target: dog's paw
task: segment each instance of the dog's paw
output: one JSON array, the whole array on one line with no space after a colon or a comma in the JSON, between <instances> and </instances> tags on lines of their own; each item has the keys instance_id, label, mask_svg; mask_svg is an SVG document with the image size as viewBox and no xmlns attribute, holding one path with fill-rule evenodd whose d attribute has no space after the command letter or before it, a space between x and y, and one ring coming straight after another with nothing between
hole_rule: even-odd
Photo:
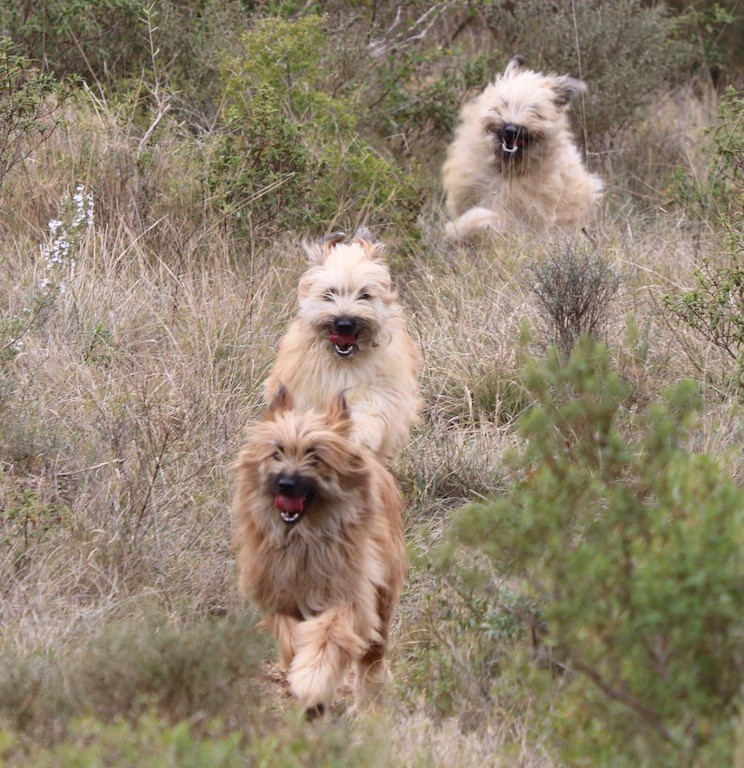
<instances>
[{"instance_id":1,"label":"dog's paw","mask_svg":"<svg viewBox=\"0 0 744 768\"><path fill-rule=\"evenodd\" d=\"M380 710L384 706L386 693L392 686L393 682L392 674L383 659L367 667L361 664L357 665L355 686L353 711L357 713Z\"/></svg>"},{"instance_id":2,"label":"dog's paw","mask_svg":"<svg viewBox=\"0 0 744 768\"><path fill-rule=\"evenodd\" d=\"M324 703L320 703L309 707L305 711L305 716L306 720L311 721L315 720L322 717L326 712L326 707Z\"/></svg>"}]
</instances>

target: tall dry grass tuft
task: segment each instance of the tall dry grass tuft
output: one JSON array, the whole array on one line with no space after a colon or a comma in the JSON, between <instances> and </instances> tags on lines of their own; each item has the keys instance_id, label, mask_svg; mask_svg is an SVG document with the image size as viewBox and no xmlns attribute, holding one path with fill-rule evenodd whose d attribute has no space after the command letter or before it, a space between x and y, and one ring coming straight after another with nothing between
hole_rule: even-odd
<instances>
[{"instance_id":1,"label":"tall dry grass tuft","mask_svg":"<svg viewBox=\"0 0 744 768\"><path fill-rule=\"evenodd\" d=\"M7 369L13 392L3 403L3 470L1 480L11 530L2 561L5 620L33 621L29 605L43 605L46 614L60 608L69 618L92 604L113 604L145 589L154 592L166 607L186 600L193 611L221 611L232 592L227 547L228 469L240 443L245 423L262 408L259 389L294 297L282 286L294 282L298 267L282 247L247 266L236 266L225 241L213 237L210 264L186 251L183 264L202 264L179 270L143 246L139 233L122 224L113 231L94 223L62 292L56 295L18 340L20 351ZM45 272L40 258L31 250L13 255L4 287L11 312L33 305Z\"/></svg>"}]
</instances>

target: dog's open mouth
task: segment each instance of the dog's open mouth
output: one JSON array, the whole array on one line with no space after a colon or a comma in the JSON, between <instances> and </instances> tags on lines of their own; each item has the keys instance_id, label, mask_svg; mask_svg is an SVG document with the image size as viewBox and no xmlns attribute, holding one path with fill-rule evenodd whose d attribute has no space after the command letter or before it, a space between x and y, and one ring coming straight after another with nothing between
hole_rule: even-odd
<instances>
[{"instance_id":1,"label":"dog's open mouth","mask_svg":"<svg viewBox=\"0 0 744 768\"><path fill-rule=\"evenodd\" d=\"M528 146L532 138L529 131L525 127L512 123L508 123L493 131L494 137L498 143L497 144L498 149L505 160L513 160L521 157Z\"/></svg>"},{"instance_id":2,"label":"dog's open mouth","mask_svg":"<svg viewBox=\"0 0 744 768\"><path fill-rule=\"evenodd\" d=\"M521 148L526 147L526 141L522 140L516 140L510 145L505 138L502 141L502 151L510 155L516 153Z\"/></svg>"},{"instance_id":3,"label":"dog's open mouth","mask_svg":"<svg viewBox=\"0 0 744 768\"><path fill-rule=\"evenodd\" d=\"M335 333L331 333L329 336L329 341L331 344L335 353L342 357L347 357L352 355L358 349L357 336L350 334L346 335Z\"/></svg>"},{"instance_id":4,"label":"dog's open mouth","mask_svg":"<svg viewBox=\"0 0 744 768\"><path fill-rule=\"evenodd\" d=\"M275 498L275 507L280 513L282 519L286 524L291 525L297 523L305 513L312 500L314 494L311 492L304 496L290 496L283 494L277 494Z\"/></svg>"},{"instance_id":5,"label":"dog's open mouth","mask_svg":"<svg viewBox=\"0 0 744 768\"><path fill-rule=\"evenodd\" d=\"M513 157L525 149L528 143L526 137L520 136L515 137L511 136L504 136L501 141L501 150L504 156L508 158Z\"/></svg>"}]
</instances>

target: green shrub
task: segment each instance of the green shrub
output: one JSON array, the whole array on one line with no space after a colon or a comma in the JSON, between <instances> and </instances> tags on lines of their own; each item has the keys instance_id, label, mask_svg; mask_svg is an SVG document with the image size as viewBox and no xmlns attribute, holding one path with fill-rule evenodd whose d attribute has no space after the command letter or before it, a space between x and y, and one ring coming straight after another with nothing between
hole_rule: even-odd
<instances>
[{"instance_id":1,"label":"green shrub","mask_svg":"<svg viewBox=\"0 0 744 768\"><path fill-rule=\"evenodd\" d=\"M706 132L708 140L703 153L708 161L704 173L699 176L678 168L670 192L672 201L685 206L691 215L704 221L718 223L722 218L724 223L738 230L740 234L744 231L744 95L729 87L720 102L714 123Z\"/></svg>"},{"instance_id":2,"label":"green shrub","mask_svg":"<svg viewBox=\"0 0 744 768\"><path fill-rule=\"evenodd\" d=\"M723 381L717 382L725 387L731 382L744 393L744 239L732 233L728 253L724 252L717 260L706 260L694 273L695 287L680 294L664 296L664 305L676 319L694 331L698 336L721 350L725 373ZM695 365L715 381L705 363L705 352L699 353L689 348L688 353Z\"/></svg>"},{"instance_id":3,"label":"green shrub","mask_svg":"<svg viewBox=\"0 0 744 768\"><path fill-rule=\"evenodd\" d=\"M336 722L306 723L298 717L288 717L284 723L274 723L271 735L255 734L256 722L246 722L244 728L229 729L221 719L196 718L192 721L180 721L174 724L151 710L134 719L116 718L111 724L92 717L78 718L73 722L65 739L52 747L25 744L9 731L0 728L0 759L6 768L51 768L75 766L81 768L108 766L119 768L172 768L176 766L187 768L379 768L391 765L381 735L375 727L356 727Z\"/></svg>"},{"instance_id":4,"label":"green shrub","mask_svg":"<svg viewBox=\"0 0 744 768\"><path fill-rule=\"evenodd\" d=\"M138 20L147 3L142 0L16 0L3 3L2 18L4 30L18 45L25 55L43 63L58 75L75 74L100 80L122 76L135 70L145 53L145 38L139 34Z\"/></svg>"},{"instance_id":5,"label":"green shrub","mask_svg":"<svg viewBox=\"0 0 744 768\"><path fill-rule=\"evenodd\" d=\"M524 380L536 403L520 420L520 429L527 442L518 462L521 477L510 492L487 503L466 508L455 517L459 539L482 549L500 575L522 578L526 590L540 603L546 634L544 642L554 661L567 672L552 689L559 694L556 706L556 742L570 765L710 766L709 754L730 755L733 743L731 723L741 702L744 662L741 644L744 591L741 563L744 534L744 492L712 457L687 451L684 443L698 403L695 385L685 380L637 414L624 408L631 389L611 369L608 351L584 338L567 362L554 351L545 365L531 364Z\"/></svg>"},{"instance_id":6,"label":"green shrub","mask_svg":"<svg viewBox=\"0 0 744 768\"><path fill-rule=\"evenodd\" d=\"M387 228L411 232L420 205L421 191L413 178L364 141L358 130L359 115L365 111L357 90L336 79L337 39L328 34L326 18L311 15L292 22L274 18L261 19L242 37L243 55L225 59L223 104L227 131L216 140L208 177L209 186L229 221L252 234L267 237L289 228L325 230L343 228L351 230L365 220L377 231Z\"/></svg>"},{"instance_id":7,"label":"green shrub","mask_svg":"<svg viewBox=\"0 0 744 768\"><path fill-rule=\"evenodd\" d=\"M709 142L707 149L708 166L703 176L698 178L678 170L673 196L698 221L704 224L715 224L720 238L719 255L705 259L700 267L694 271L694 286L685 292L664 296L664 305L677 320L692 329L696 335L721 350L725 372L724 381L718 382L726 386L731 379L740 387L744 386L744 96L729 88L720 103L714 125L708 130ZM703 354L688 349L689 356L696 366L707 373Z\"/></svg>"},{"instance_id":8,"label":"green shrub","mask_svg":"<svg viewBox=\"0 0 744 768\"><path fill-rule=\"evenodd\" d=\"M373 87L371 97L381 100L374 119L376 128L385 134L401 137L406 147L412 147L422 166L430 158L432 142L443 143L451 137L461 104L472 92L482 90L493 78L504 58L498 51L470 52L462 46L448 47L430 45L403 52L391 51L389 56L371 65Z\"/></svg>"},{"instance_id":9,"label":"green shrub","mask_svg":"<svg viewBox=\"0 0 744 768\"><path fill-rule=\"evenodd\" d=\"M52 76L40 72L27 57L18 54L18 50L8 38L0 38L0 142L0 185L8 172L16 165L21 162L50 137L60 122L61 109L71 92L68 86L59 82Z\"/></svg>"},{"instance_id":10,"label":"green shrub","mask_svg":"<svg viewBox=\"0 0 744 768\"><path fill-rule=\"evenodd\" d=\"M68 523L70 509L42 501L32 488L25 488L14 493L10 492L6 494L4 506L0 509L0 552L6 549L11 555L10 560L17 574L29 564L28 549L50 532L56 532Z\"/></svg>"},{"instance_id":11,"label":"green shrub","mask_svg":"<svg viewBox=\"0 0 744 768\"><path fill-rule=\"evenodd\" d=\"M744 62L741 41L744 30L744 20L738 0L723 0L713 3L708 0L668 0L667 4L680 14L679 21L681 31L687 38L699 61L710 73L716 82L722 73L730 68L734 70Z\"/></svg>"},{"instance_id":12,"label":"green shrub","mask_svg":"<svg viewBox=\"0 0 744 768\"><path fill-rule=\"evenodd\" d=\"M94 715L108 723L119 717L138 717L153 707L173 721L197 715L231 715L235 719L258 699L256 678L258 663L269 653L266 638L255 633L252 628L256 617L250 613L177 626L154 612L130 620L111 623L101 635L79 645L73 653L66 655L4 653L0 663L0 723L44 743L60 737L76 717Z\"/></svg>"},{"instance_id":13,"label":"green shrub","mask_svg":"<svg viewBox=\"0 0 744 768\"><path fill-rule=\"evenodd\" d=\"M106 724L91 717L75 720L67 740L52 748L40 748L33 746L23 751L17 741L11 741L10 732L6 731L8 743L3 749L3 732L0 730L0 757L5 757L4 765L28 768L55 768L59 766L116 766L120 768L138 768L146 764L149 768L170 768L175 765L193 768L240 768L245 765L238 732L224 736L218 733L211 736L210 730L219 730L219 724L202 725L199 730L185 721L172 725L154 713L148 713L133 722L122 719Z\"/></svg>"},{"instance_id":14,"label":"green shrub","mask_svg":"<svg viewBox=\"0 0 744 768\"><path fill-rule=\"evenodd\" d=\"M536 616L535 607L525 595L502 580L489 580L486 589L484 579L473 578L472 559L468 567L463 563L445 570L434 567L423 557L411 570L408 583L422 596L416 606L415 620L409 620L404 645L407 687L399 692L406 703L412 706L423 700L429 712L436 718L457 717L463 729L473 729L487 722L502 693L493 682L505 674L504 664L510 662L513 646L524 641L528 635L529 621ZM417 588L418 580L426 583L425 589Z\"/></svg>"}]
</instances>

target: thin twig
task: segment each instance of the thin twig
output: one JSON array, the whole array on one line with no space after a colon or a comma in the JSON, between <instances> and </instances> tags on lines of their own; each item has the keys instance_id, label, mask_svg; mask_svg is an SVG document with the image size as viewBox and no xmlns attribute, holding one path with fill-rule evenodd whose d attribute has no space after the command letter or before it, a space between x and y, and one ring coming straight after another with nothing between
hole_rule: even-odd
<instances>
[{"instance_id":1,"label":"thin twig","mask_svg":"<svg viewBox=\"0 0 744 768\"><path fill-rule=\"evenodd\" d=\"M571 667L585 675L593 682L609 697L626 705L640 716L647 724L667 741L675 743L673 735L666 727L658 714L623 690L618 690L605 681L599 673L587 664L579 660L571 659L570 663Z\"/></svg>"},{"instance_id":2,"label":"thin twig","mask_svg":"<svg viewBox=\"0 0 744 768\"><path fill-rule=\"evenodd\" d=\"M117 464L120 466L125 461L122 457L108 461L102 462L98 464L74 470L55 473L55 477L59 478L66 477L71 477L79 474L96 470L113 464Z\"/></svg>"}]
</instances>

